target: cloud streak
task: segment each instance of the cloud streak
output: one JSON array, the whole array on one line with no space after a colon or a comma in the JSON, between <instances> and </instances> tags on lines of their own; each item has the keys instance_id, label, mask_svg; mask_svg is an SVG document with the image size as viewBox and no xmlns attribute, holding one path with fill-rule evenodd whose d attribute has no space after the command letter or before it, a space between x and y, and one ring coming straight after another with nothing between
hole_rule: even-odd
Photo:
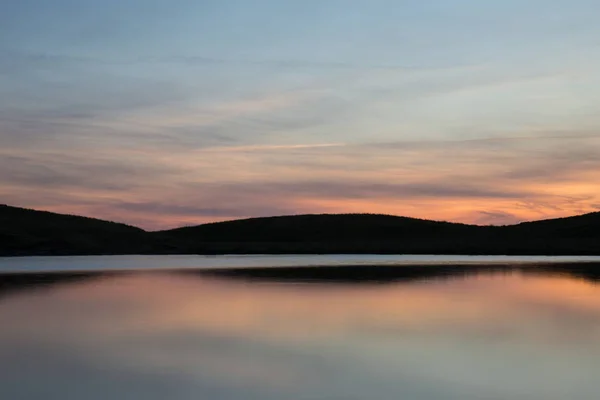
<instances>
[{"instance_id":1,"label":"cloud streak","mask_svg":"<svg viewBox=\"0 0 600 400\"><path fill-rule=\"evenodd\" d=\"M557 146L548 146L548 141L514 138L494 139L492 147L487 140L465 141L448 146L446 141L408 144L343 144L329 143L253 146L225 146L168 153L155 148L75 150L68 157L59 151L41 151L16 155L1 151L0 166L7 172L0 179L1 195L11 203L63 211L77 210L85 214L126 221L152 229L243 217L322 212L376 212L468 222L501 224L524 220L595 211L600 189L594 178L600 169L596 155L600 148L600 141L592 137L556 139ZM35 197L29 197L30 188L35 188Z\"/></svg>"}]
</instances>

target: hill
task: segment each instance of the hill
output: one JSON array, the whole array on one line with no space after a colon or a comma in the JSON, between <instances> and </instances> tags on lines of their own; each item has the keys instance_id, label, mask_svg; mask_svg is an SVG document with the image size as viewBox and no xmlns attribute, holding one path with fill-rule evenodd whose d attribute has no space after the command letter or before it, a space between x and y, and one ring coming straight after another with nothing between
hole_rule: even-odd
<instances>
[{"instance_id":1,"label":"hill","mask_svg":"<svg viewBox=\"0 0 600 400\"><path fill-rule=\"evenodd\" d=\"M253 218L207 224L196 226L179 228L162 232L178 238L192 238L196 240L214 242L226 241L255 242L271 241L275 242L298 241L332 241L363 240L367 238L379 240L398 239L409 237L439 237L454 234L465 234L474 233L483 228L478 226L376 214L311 214L303 215Z\"/></svg>"},{"instance_id":2,"label":"hill","mask_svg":"<svg viewBox=\"0 0 600 400\"><path fill-rule=\"evenodd\" d=\"M337 253L410 254L589 254L600 255L600 212L572 217L524 223L508 226L482 226L443 222L376 214L344 214L304 215L254 218L200 225L156 232L150 232L128 225L84 217L32 210L8 206L0 206L0 255L157 254L333 254Z\"/></svg>"},{"instance_id":3,"label":"hill","mask_svg":"<svg viewBox=\"0 0 600 400\"><path fill-rule=\"evenodd\" d=\"M331 253L416 254L575 254L600 254L600 212L573 217L525 223L509 226L482 226L442 222L385 215L365 214L308 215L255 218L208 224L153 233L168 241L173 245L194 253L208 254L273 253L324 254Z\"/></svg>"},{"instance_id":4,"label":"hill","mask_svg":"<svg viewBox=\"0 0 600 400\"><path fill-rule=\"evenodd\" d=\"M506 227L506 232L516 232L523 235L528 235L532 234L537 236L546 237L575 238L600 238L600 211L582 215L569 217L528 222L521 223L513 226Z\"/></svg>"},{"instance_id":5,"label":"hill","mask_svg":"<svg viewBox=\"0 0 600 400\"><path fill-rule=\"evenodd\" d=\"M4 205L0 205L0 255L43 255L64 254L75 255L98 254L129 254L148 250L148 238L146 232L141 229L123 224L79 216L59 214L43 211L32 210Z\"/></svg>"},{"instance_id":6,"label":"hill","mask_svg":"<svg viewBox=\"0 0 600 400\"><path fill-rule=\"evenodd\" d=\"M416 250L415 245L419 243L424 249L433 241L438 243L446 238L471 237L482 231L488 231L494 229L469 225L376 214L318 214L254 218L207 224L153 233L179 244L198 253L360 253L379 253L402 252L411 244L410 248Z\"/></svg>"}]
</instances>

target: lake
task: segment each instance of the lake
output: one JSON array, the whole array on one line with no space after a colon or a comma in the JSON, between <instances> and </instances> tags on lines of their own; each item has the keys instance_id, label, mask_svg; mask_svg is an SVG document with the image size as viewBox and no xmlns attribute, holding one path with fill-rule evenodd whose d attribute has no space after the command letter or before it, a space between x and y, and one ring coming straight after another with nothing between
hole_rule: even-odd
<instances>
[{"instance_id":1,"label":"lake","mask_svg":"<svg viewBox=\"0 0 600 400\"><path fill-rule=\"evenodd\" d=\"M221 256L33 257L0 259L0 276L0 399L30 400L103 400L107 399L150 400L161 399L276 400L332 399L341 400L597 400L600 396L600 257L349 256Z\"/></svg>"}]
</instances>

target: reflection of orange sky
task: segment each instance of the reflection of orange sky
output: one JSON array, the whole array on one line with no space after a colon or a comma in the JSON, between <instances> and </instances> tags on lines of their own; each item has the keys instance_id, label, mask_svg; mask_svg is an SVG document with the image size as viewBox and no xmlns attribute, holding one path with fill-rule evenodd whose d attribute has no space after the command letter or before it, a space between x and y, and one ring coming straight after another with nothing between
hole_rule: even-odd
<instances>
[{"instance_id":1,"label":"reflection of orange sky","mask_svg":"<svg viewBox=\"0 0 600 400\"><path fill-rule=\"evenodd\" d=\"M194 382L217 382L228 387L232 385L267 387L277 390L295 390L304 394L310 385L329 385L327 372L360 370L358 378L381 377L443 381L451 375L459 385L470 385L476 373L481 382L487 382L491 368L499 368L499 382L510 381L521 374L511 360L544 368L546 360L559 368L558 377L571 382L564 374L594 373L586 365L596 364L595 345L600 339L600 289L592 284L564 277L521 276L517 274L403 284L347 286L247 283L154 273L54 286L37 291L16 293L0 299L0 342L8 346L31 343L61 349L103 369L129 370L189 377ZM547 373L537 371L533 376L547 380ZM586 362L574 370L568 363Z\"/></svg>"},{"instance_id":2,"label":"reflection of orange sky","mask_svg":"<svg viewBox=\"0 0 600 400\"><path fill-rule=\"evenodd\" d=\"M368 288L322 288L264 286L257 290L245 285L224 285L208 294L218 294L223 297L209 309L201 305L210 300L184 301L176 295L171 300L177 303L178 312L171 314L159 324L167 328L171 325L179 326L188 324L192 327L213 330L221 334L296 337L309 337L316 335L357 331L374 332L406 332L424 330L438 327L442 330L451 329L453 325L471 326L477 330L533 318L540 312L566 310L572 314L595 314L594 324L600 323L600 301L597 288L585 283L558 278L529 279L525 280L509 278L502 280L478 277L477 282L467 281L450 284L440 283L426 283L414 285L377 286ZM537 335L547 335L552 333L532 332Z\"/></svg>"},{"instance_id":3,"label":"reflection of orange sky","mask_svg":"<svg viewBox=\"0 0 600 400\"><path fill-rule=\"evenodd\" d=\"M195 331L217 335L296 340L355 332L399 334L435 330L446 332L469 327L477 332L493 332L497 329L518 331L522 334L535 336L538 340L562 333L552 325L562 323L562 318L577 318L592 326L600 324L600 299L598 287L585 282L562 277L528 277L524 279L515 274L502 277L480 277L463 280L368 286L351 286L248 284L198 278L151 274L113 279L64 288L52 293L52 302L47 302L43 291L36 297L16 297L0 304L0 316L3 308L16 315L35 314L32 325L43 323L49 336L60 335L68 324L76 324L78 328L85 327L89 335L122 335L128 332ZM92 306L96 311L92 316L78 312ZM118 320L108 324L104 317ZM591 330L579 334L599 334ZM57 303L61 309L48 309Z\"/></svg>"}]
</instances>

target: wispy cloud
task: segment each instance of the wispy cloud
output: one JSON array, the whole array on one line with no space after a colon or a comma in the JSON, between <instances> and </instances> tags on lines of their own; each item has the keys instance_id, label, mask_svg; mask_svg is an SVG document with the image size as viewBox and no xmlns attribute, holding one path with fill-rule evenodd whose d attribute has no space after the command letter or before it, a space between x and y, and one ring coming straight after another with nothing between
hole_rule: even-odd
<instances>
[{"instance_id":1,"label":"wispy cloud","mask_svg":"<svg viewBox=\"0 0 600 400\"><path fill-rule=\"evenodd\" d=\"M486 5L406 2L393 8L331 0L293 5L275 1L230 5L220 2L158 2L149 7L140 0L95 2L61 0L31 8L22 2L10 1L0 19L0 192L3 202L128 221L152 228L249 216L307 212L380 212L472 222L494 223L565 215L595 210L600 202L597 177L600 172L600 89L597 15L600 7L588 1L541 9L540 2L527 3L512 1Z\"/></svg>"},{"instance_id":2,"label":"wispy cloud","mask_svg":"<svg viewBox=\"0 0 600 400\"><path fill-rule=\"evenodd\" d=\"M346 145L343 143L317 143L313 144L300 144L278 145L259 145L237 146L233 146L211 147L204 150L210 151L223 152L242 152L265 151L290 150L297 149L314 149L319 148L340 147Z\"/></svg>"},{"instance_id":3,"label":"wispy cloud","mask_svg":"<svg viewBox=\"0 0 600 400\"><path fill-rule=\"evenodd\" d=\"M321 143L280 145L222 146L166 152L154 147L124 148L101 148L83 151L75 150L67 157L59 150L42 150L18 154L8 149L0 153L0 165L6 172L0 179L2 197L12 203L64 211L69 209L96 216L112 218L155 228L243 217L314 212L377 212L488 224L567 215L595 210L600 190L595 178L600 171L600 163L596 156L600 143L596 138L582 135L576 139L557 138L553 147L548 141L516 138L462 141L449 145L447 141L409 144L368 144Z\"/></svg>"}]
</instances>

